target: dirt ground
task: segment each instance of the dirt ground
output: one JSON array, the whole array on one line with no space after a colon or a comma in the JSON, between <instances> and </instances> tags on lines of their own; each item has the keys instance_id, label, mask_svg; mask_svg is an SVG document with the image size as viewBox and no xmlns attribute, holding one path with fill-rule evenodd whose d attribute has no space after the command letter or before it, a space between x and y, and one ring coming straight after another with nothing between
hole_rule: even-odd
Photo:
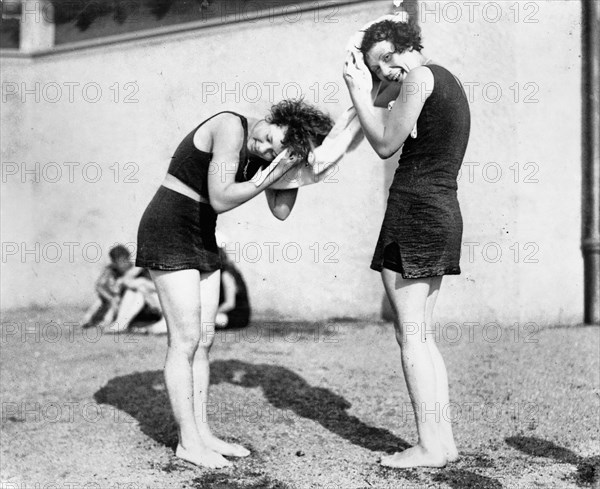
<instances>
[{"instance_id":1,"label":"dirt ground","mask_svg":"<svg viewBox=\"0 0 600 489\"><path fill-rule=\"evenodd\" d=\"M228 440L240 442L252 450L250 458L235 461L231 469L212 471L198 468L174 458L173 447L177 441L162 374L166 337L96 335L96 331L80 330L80 310L66 309L9 311L2 314L1 361L1 489L85 489L208 488L257 489L311 488L343 489L360 488L559 488L598 487L600 391L599 373L600 329L596 327L544 327L516 325L500 329L493 325L440 325L438 340L449 370L452 407L442 406L435 416L451 416L462 458L443 469L392 470L378 466L378 458L415 442L416 434L391 323L367 322L279 323L257 322L247 330L219 332L212 353L211 419L214 432Z\"/></svg>"}]
</instances>

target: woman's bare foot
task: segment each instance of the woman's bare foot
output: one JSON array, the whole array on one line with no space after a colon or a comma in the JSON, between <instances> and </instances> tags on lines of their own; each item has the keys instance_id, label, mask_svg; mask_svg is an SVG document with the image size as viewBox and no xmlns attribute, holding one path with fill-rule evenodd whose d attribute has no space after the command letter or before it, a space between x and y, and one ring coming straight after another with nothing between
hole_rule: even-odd
<instances>
[{"instance_id":1,"label":"woman's bare foot","mask_svg":"<svg viewBox=\"0 0 600 489\"><path fill-rule=\"evenodd\" d=\"M201 467L212 468L221 468L231 466L231 462L224 458L222 455L207 447L198 448L193 451L185 449L181 444L178 444L175 454L177 457Z\"/></svg>"},{"instance_id":2,"label":"woman's bare foot","mask_svg":"<svg viewBox=\"0 0 600 489\"><path fill-rule=\"evenodd\" d=\"M459 457L459 453L455 443L451 428L450 429L449 425L446 427L442 426L440 429L441 433L440 434L441 447L446 456L448 462L455 462Z\"/></svg>"},{"instance_id":3,"label":"woman's bare foot","mask_svg":"<svg viewBox=\"0 0 600 489\"><path fill-rule=\"evenodd\" d=\"M382 457L381 464L383 466L395 468L429 467L442 467L446 465L447 459L443 452L441 451L435 453L427 451L419 445L417 445L400 452L396 452L394 455Z\"/></svg>"},{"instance_id":4,"label":"woman's bare foot","mask_svg":"<svg viewBox=\"0 0 600 489\"><path fill-rule=\"evenodd\" d=\"M203 441L208 448L220 454L225 456L238 457L246 457L250 455L250 451L244 447L238 444L225 442L225 441L218 438L213 435L209 437L203 437Z\"/></svg>"},{"instance_id":5,"label":"woman's bare foot","mask_svg":"<svg viewBox=\"0 0 600 489\"><path fill-rule=\"evenodd\" d=\"M459 453L454 443L450 444L445 444L443 449L447 460L449 462L454 462L458 460L459 458Z\"/></svg>"}]
</instances>

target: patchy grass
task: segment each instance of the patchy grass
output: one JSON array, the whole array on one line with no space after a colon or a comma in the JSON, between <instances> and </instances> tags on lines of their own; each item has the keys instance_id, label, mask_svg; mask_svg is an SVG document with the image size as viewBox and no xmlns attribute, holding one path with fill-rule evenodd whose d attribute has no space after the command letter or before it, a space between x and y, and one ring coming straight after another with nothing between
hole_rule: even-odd
<instances>
[{"instance_id":1,"label":"patchy grass","mask_svg":"<svg viewBox=\"0 0 600 489\"><path fill-rule=\"evenodd\" d=\"M599 449L599 328L587 327L561 327L515 332L514 326L500 331L465 330L457 341L456 331L442 330L438 341L449 370L452 408L441 407L438 415L452 416L462 459L442 469L391 470L377 465L378 457L414 443L416 434L391 324L341 321L326 323L256 323L247 330L219 332L212 353L211 419L214 431L226 439L241 442L252 450L252 457L235 461L232 469L205 471L173 457L176 433L166 394L162 371L166 346L166 338L128 335L98 336L77 326L81 311L67 309L6 311L2 316L1 359L1 461L2 487L72 487L135 489L153 488L280 489L305 488L559 488L598 487Z\"/></svg>"}]
</instances>

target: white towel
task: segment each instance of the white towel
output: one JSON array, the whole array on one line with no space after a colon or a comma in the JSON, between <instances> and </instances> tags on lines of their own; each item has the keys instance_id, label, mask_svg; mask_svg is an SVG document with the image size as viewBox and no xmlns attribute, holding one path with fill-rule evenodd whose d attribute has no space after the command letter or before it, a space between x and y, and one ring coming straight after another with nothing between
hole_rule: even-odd
<instances>
[{"instance_id":1,"label":"white towel","mask_svg":"<svg viewBox=\"0 0 600 489\"><path fill-rule=\"evenodd\" d=\"M335 166L346 153L356 148L364 136L355 110L352 106L338 118L332 129L320 146L316 148L309 154L308 161L300 164L289 171L278 181L269 187L273 189L292 189L322 181L335 171Z\"/></svg>"}]
</instances>

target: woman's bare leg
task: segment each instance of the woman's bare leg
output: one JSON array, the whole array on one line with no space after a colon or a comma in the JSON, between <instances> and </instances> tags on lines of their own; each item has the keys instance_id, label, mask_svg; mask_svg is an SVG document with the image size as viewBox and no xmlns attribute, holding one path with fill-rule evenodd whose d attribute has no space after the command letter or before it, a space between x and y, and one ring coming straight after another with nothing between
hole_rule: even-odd
<instances>
[{"instance_id":1,"label":"woman's bare leg","mask_svg":"<svg viewBox=\"0 0 600 489\"><path fill-rule=\"evenodd\" d=\"M194 414L196 418L196 426L204 444L220 454L235 457L246 457L251 454L247 449L234 443L228 443L213 435L208 422L209 405L208 396L210 373L208 354L212 345L215 329L215 318L219 304L221 273L219 271L210 273L202 273L200 285L201 291L202 312L201 317L203 329L209 336L200 338L200 342L194 356L193 370L194 374Z\"/></svg>"},{"instance_id":2,"label":"woman's bare leg","mask_svg":"<svg viewBox=\"0 0 600 489\"><path fill-rule=\"evenodd\" d=\"M212 468L224 467L231 464L222 455L209 448L202 440L197 430L194 413L193 378L193 359L202 338L211 338L201 321L201 297L200 274L197 270L182 270L169 272L151 271L151 275L157 289L164 316L168 327L168 348L165 365L165 380L174 416L178 425L179 439L176 455L181 458L200 466Z\"/></svg>"},{"instance_id":3,"label":"woman's bare leg","mask_svg":"<svg viewBox=\"0 0 600 489\"><path fill-rule=\"evenodd\" d=\"M383 457L381 463L385 466L404 468L421 466L440 467L445 465L447 461L441 444L439 427L440 407L437 403L436 370L431 354L426 333L426 303L431 287L432 279L403 279L400 274L384 268L382 274L384 285L396 317L396 336L401 352L402 366L415 417L418 434L418 442L415 446L391 456Z\"/></svg>"},{"instance_id":4,"label":"woman's bare leg","mask_svg":"<svg viewBox=\"0 0 600 489\"><path fill-rule=\"evenodd\" d=\"M443 358L437 346L436 339L434 335L435 327L433 320L433 314L437 298L441 285L443 276L431 278L430 291L427 298L426 305L427 343L434 366L436 375L436 398L437 402L440 407L440 440L449 462L458 460L458 451L454 439L452 430L447 371Z\"/></svg>"},{"instance_id":5,"label":"woman's bare leg","mask_svg":"<svg viewBox=\"0 0 600 489\"><path fill-rule=\"evenodd\" d=\"M201 338L193 360L194 409L197 429L199 434L205 445L215 451L224 455L242 457L247 456L251 453L240 445L225 442L213 435L208 423L209 401L209 352L213 341L215 325L215 318L219 303L220 283L220 271L209 273L201 273L201 321L207 336Z\"/></svg>"}]
</instances>

